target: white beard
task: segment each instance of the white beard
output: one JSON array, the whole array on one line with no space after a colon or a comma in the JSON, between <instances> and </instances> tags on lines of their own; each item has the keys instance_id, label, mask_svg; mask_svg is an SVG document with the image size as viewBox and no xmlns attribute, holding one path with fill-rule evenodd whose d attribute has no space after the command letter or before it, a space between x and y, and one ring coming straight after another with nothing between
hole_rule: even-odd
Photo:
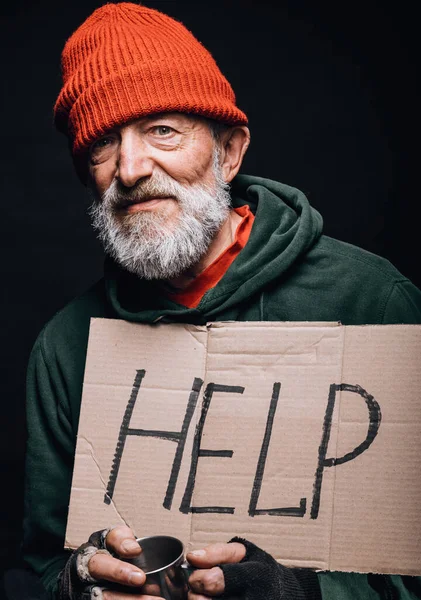
<instances>
[{"instance_id":1,"label":"white beard","mask_svg":"<svg viewBox=\"0 0 421 600\"><path fill-rule=\"evenodd\" d=\"M163 280L177 277L196 263L205 255L212 241L229 215L230 203L229 185L224 182L219 161L219 151L215 148L213 165L214 185L198 184L183 186L163 171L157 170L152 177L130 189L123 188L115 179L99 201L95 198L89 210L93 226L96 230L106 252L126 270L142 278ZM165 210L145 211L122 215L117 209L129 201L168 196L175 198L179 205L179 211L174 220L167 217Z\"/></svg>"}]
</instances>

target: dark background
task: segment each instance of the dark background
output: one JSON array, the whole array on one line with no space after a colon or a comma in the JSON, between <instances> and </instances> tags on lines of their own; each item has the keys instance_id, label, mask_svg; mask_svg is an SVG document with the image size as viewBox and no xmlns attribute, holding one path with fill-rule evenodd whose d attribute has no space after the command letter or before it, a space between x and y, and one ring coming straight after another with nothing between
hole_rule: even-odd
<instances>
[{"instance_id":1,"label":"dark background","mask_svg":"<svg viewBox=\"0 0 421 600\"><path fill-rule=\"evenodd\" d=\"M236 92L239 106L249 115L252 142L242 171L279 180L302 189L325 218L325 233L384 255L421 288L418 215L419 191L419 59L416 54L418 34L415 8L405 1L387 7L378 2L322 2L291 0L278 3L245 0L204 2L154 1L144 2L181 20L211 51ZM2 411L0 438L1 496L0 505L0 562L7 569L19 566L20 525L23 496L22 485L24 446L24 384L26 364L32 344L44 323L61 307L100 276L103 258L86 216L87 194L73 170L65 138L53 130L52 107L60 88L59 56L65 39L102 2L86 0L80 5L67 2L8 3L2 10L0 39L2 62L1 213L2 275L1 308L1 395Z\"/></svg>"}]
</instances>

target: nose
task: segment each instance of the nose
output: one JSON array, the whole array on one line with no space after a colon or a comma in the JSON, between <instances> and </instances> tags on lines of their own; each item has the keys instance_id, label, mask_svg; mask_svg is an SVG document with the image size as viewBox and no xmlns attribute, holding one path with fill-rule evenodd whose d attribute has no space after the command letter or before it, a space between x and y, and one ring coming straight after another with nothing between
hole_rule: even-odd
<instances>
[{"instance_id":1,"label":"nose","mask_svg":"<svg viewBox=\"0 0 421 600\"><path fill-rule=\"evenodd\" d=\"M140 134L133 128L129 127L121 132L121 140L117 166L116 177L125 187L129 188L133 187L142 179L151 176L153 169L153 161L148 152L148 147L142 139Z\"/></svg>"}]
</instances>

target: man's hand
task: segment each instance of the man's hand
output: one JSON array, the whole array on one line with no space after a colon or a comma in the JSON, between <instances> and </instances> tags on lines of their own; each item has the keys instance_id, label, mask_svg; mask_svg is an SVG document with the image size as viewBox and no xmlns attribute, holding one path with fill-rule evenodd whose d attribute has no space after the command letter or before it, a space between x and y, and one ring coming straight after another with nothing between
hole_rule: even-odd
<instances>
[{"instance_id":1,"label":"man's hand","mask_svg":"<svg viewBox=\"0 0 421 600\"><path fill-rule=\"evenodd\" d=\"M98 553L93 555L88 564L89 574L94 578L103 582L104 587L106 587L106 582L110 582L131 587L141 587L144 583L146 578L144 573L137 567L131 564L107 554ZM133 558L137 556L141 553L141 549L135 538L134 534L128 526L118 526L111 530L106 537L106 549L122 558ZM126 598L148 600L151 596L127 594L120 592L103 591L104 600L120 600L120 598Z\"/></svg>"},{"instance_id":2,"label":"man's hand","mask_svg":"<svg viewBox=\"0 0 421 600\"><path fill-rule=\"evenodd\" d=\"M217 565L224 564L231 564L240 562L246 556L246 549L243 544L236 542L230 543L218 543L212 544L201 550L191 552L187 554L187 559L190 564L198 569L189 577L189 583L191 590L188 595L188 600L202 600L223 594L225 590L225 584L223 570Z\"/></svg>"},{"instance_id":3,"label":"man's hand","mask_svg":"<svg viewBox=\"0 0 421 600\"><path fill-rule=\"evenodd\" d=\"M146 577L143 571L136 566L107 554L98 553L93 555L88 564L89 574L94 578L101 581L103 587L107 587L107 582L124 586L140 588L145 582ZM108 551L124 559L129 559L137 556L141 553L141 549L131 529L126 526L119 526L114 528L107 534L106 541L106 547ZM145 585L141 591L139 588L139 594L127 593L120 591L103 590L103 600L122 600L130 598L130 600L159 600L156 591L153 587ZM154 595L152 597L148 592Z\"/></svg>"},{"instance_id":4,"label":"man's hand","mask_svg":"<svg viewBox=\"0 0 421 600\"><path fill-rule=\"evenodd\" d=\"M154 585L144 585L146 577L143 571L136 566L124 560L134 558L142 552L129 526L117 526L108 532L104 540L105 532L96 532L90 536L89 541L78 548L69 560L62 574L60 582L59 595L60 600L91 600L95 599L104 600L163 600ZM138 588L138 593L132 588Z\"/></svg>"},{"instance_id":5,"label":"man's hand","mask_svg":"<svg viewBox=\"0 0 421 600\"><path fill-rule=\"evenodd\" d=\"M190 590L187 600L205 600L223 594L223 598L250 600L321 600L321 593L316 573L307 569L292 569L279 564L273 557L251 542L243 538L235 537L227 544L213 544L200 551L192 552L187 555L188 561L198 569L189 577Z\"/></svg>"}]
</instances>

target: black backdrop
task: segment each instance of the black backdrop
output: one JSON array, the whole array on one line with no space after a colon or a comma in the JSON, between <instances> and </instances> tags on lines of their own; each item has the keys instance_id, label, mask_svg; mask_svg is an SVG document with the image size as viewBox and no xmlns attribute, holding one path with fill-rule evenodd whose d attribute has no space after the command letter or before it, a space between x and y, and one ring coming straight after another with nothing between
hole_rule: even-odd
<instances>
[{"instance_id":1,"label":"black backdrop","mask_svg":"<svg viewBox=\"0 0 421 600\"><path fill-rule=\"evenodd\" d=\"M246 0L202 2L152 0L145 3L183 21L210 50L236 91L239 106L249 115L252 140L242 171L275 179L301 188L324 216L326 233L387 257L421 288L417 218L418 194L419 83L415 10L408 1L387 7L377 2L322 2L291 0L277 3ZM65 39L101 1L85 0L82 4L39 1L10 3L2 9L1 25L2 141L1 251L2 265L1 322L1 397L2 409L0 445L1 488L0 558L4 567L19 564L19 551L24 443L24 379L28 353L41 326L63 305L101 275L102 252L92 233L86 213L87 195L73 171L65 138L53 130L52 106L60 87L59 55Z\"/></svg>"}]
</instances>

